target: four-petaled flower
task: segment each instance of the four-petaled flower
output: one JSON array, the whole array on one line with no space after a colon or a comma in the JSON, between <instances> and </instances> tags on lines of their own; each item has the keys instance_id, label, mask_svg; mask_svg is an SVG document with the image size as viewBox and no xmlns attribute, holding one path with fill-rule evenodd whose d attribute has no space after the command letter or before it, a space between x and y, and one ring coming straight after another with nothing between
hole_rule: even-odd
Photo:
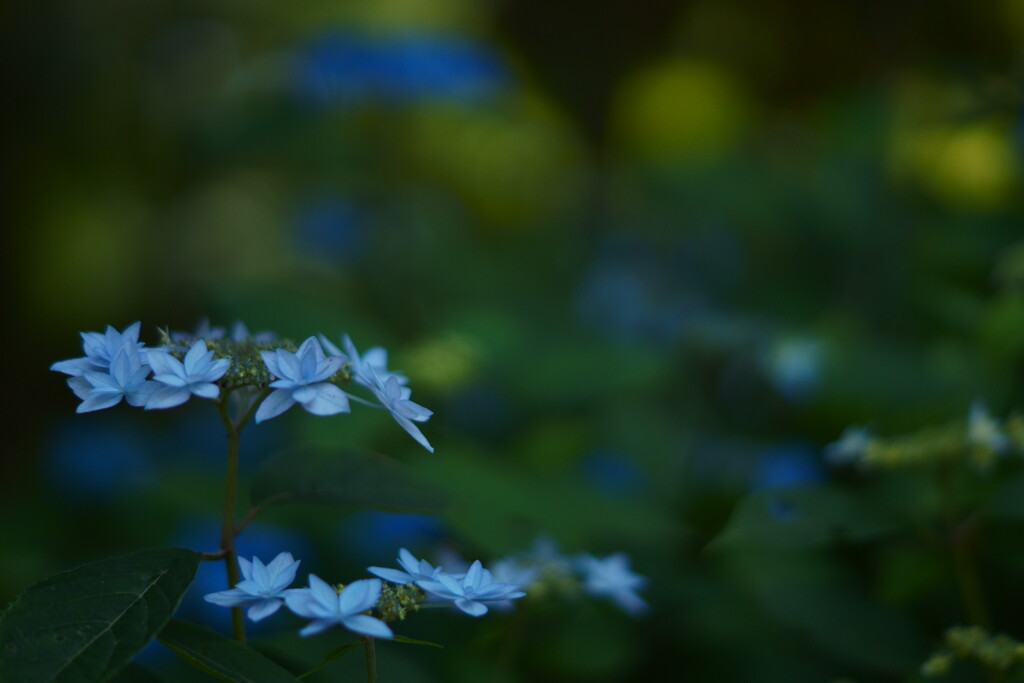
<instances>
[{"instance_id":1,"label":"four-petaled flower","mask_svg":"<svg viewBox=\"0 0 1024 683\"><path fill-rule=\"evenodd\" d=\"M422 579L432 579L441 571L440 567L435 568L425 560L418 560L406 548L400 548L398 557L398 561L404 571L389 568L377 567L369 567L368 571L377 576L393 583L402 584L413 583Z\"/></svg>"},{"instance_id":2,"label":"four-petaled flower","mask_svg":"<svg viewBox=\"0 0 1024 683\"><path fill-rule=\"evenodd\" d=\"M350 631L377 638L393 638L393 632L383 621L363 613L376 604L383 586L379 579L365 579L352 582L339 592L315 575L309 574L309 588L289 591L285 598L287 605L296 615L314 620L300 631L301 637L319 633L339 623Z\"/></svg>"},{"instance_id":3,"label":"four-petaled flower","mask_svg":"<svg viewBox=\"0 0 1024 683\"><path fill-rule=\"evenodd\" d=\"M282 552L265 566L256 556L250 561L240 557L238 561L244 578L233 589L207 594L204 600L220 606L229 607L250 606L246 614L254 622L271 615L277 611L289 593L299 589L287 589L294 580L300 561L294 560L290 553Z\"/></svg>"},{"instance_id":4,"label":"four-petaled flower","mask_svg":"<svg viewBox=\"0 0 1024 683\"><path fill-rule=\"evenodd\" d=\"M646 578L629 570L629 559L624 553L617 553L600 560L590 555L583 555L577 560L584 580L584 590L592 595L609 597L628 613L634 615L640 614L649 607L635 592L646 584Z\"/></svg>"},{"instance_id":5,"label":"four-petaled flower","mask_svg":"<svg viewBox=\"0 0 1024 683\"><path fill-rule=\"evenodd\" d=\"M382 347L375 346L360 355L348 334L343 334L342 341L345 350L344 354L332 343L328 348L332 354L346 356L351 365L353 380L364 387L371 388L377 383L375 377L385 378L389 376L395 377L399 384L404 385L408 383L408 377L398 372L390 371L387 366L388 360L388 351Z\"/></svg>"},{"instance_id":6,"label":"four-petaled flower","mask_svg":"<svg viewBox=\"0 0 1024 683\"><path fill-rule=\"evenodd\" d=\"M75 411L79 413L94 411L111 407L124 399L133 406L142 406L147 402L156 386L155 383L146 380L151 368L143 362L141 352L134 344L128 343L123 345L110 363L109 373L100 371L85 371L82 377L71 377L68 382L77 396L84 399Z\"/></svg>"},{"instance_id":7,"label":"four-petaled flower","mask_svg":"<svg viewBox=\"0 0 1024 683\"><path fill-rule=\"evenodd\" d=\"M494 582L493 577L490 572L483 568L479 560L475 560L464 575L453 575L438 571L431 580L418 580L415 584L424 590L438 597L453 601L456 607L465 613L477 617L483 615L489 610L484 602L501 602L523 597L527 594L514 585Z\"/></svg>"},{"instance_id":8,"label":"four-petaled flower","mask_svg":"<svg viewBox=\"0 0 1024 683\"><path fill-rule=\"evenodd\" d=\"M193 394L203 398L213 399L219 397L220 389L214 382L222 377L229 369L230 361L224 358L213 360L214 352L208 350L204 340L198 340L186 354L182 363L164 349L153 349L148 351L148 361L154 372L154 380L161 384L153 392L146 404L146 409L170 408L185 403Z\"/></svg>"},{"instance_id":9,"label":"four-petaled flower","mask_svg":"<svg viewBox=\"0 0 1024 683\"><path fill-rule=\"evenodd\" d=\"M308 412L318 415L330 415L350 411L348 398L339 387L326 381L340 369L344 361L339 357L326 357L316 338L308 337L295 353L282 349L262 351L261 355L271 374L279 378L268 385L274 390L261 404L255 415L255 422L259 422L276 417L298 402Z\"/></svg>"}]
</instances>

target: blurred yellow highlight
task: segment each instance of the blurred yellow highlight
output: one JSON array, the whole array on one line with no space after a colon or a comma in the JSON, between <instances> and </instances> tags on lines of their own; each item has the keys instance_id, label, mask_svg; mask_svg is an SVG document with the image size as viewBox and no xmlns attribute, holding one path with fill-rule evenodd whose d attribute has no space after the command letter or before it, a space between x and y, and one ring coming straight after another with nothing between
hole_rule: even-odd
<instances>
[{"instance_id":1,"label":"blurred yellow highlight","mask_svg":"<svg viewBox=\"0 0 1024 683\"><path fill-rule=\"evenodd\" d=\"M726 156L734 150L742 138L750 113L750 107L739 86L728 72L714 64L680 59L675 59L640 72L626 83L617 95L613 108L613 128L626 153L654 161L680 161L707 162Z\"/></svg>"}]
</instances>

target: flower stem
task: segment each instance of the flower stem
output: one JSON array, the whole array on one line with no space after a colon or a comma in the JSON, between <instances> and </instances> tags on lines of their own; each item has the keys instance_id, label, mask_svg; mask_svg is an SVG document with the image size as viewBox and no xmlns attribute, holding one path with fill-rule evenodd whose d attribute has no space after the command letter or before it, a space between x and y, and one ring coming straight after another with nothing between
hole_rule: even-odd
<instances>
[{"instance_id":1,"label":"flower stem","mask_svg":"<svg viewBox=\"0 0 1024 683\"><path fill-rule=\"evenodd\" d=\"M225 393L217 404L219 412L227 434L228 446L224 501L221 530L221 550L224 554L229 588L235 586L240 580L236 549L234 541L234 519L239 449L239 429L230 418L227 407L227 397ZM245 627L243 613L241 607L233 607L231 611L234 640L245 643Z\"/></svg>"},{"instance_id":2,"label":"flower stem","mask_svg":"<svg viewBox=\"0 0 1024 683\"><path fill-rule=\"evenodd\" d=\"M377 683L377 669L375 647L375 639L371 637L363 637L366 656L367 672L367 679L368 683Z\"/></svg>"}]
</instances>

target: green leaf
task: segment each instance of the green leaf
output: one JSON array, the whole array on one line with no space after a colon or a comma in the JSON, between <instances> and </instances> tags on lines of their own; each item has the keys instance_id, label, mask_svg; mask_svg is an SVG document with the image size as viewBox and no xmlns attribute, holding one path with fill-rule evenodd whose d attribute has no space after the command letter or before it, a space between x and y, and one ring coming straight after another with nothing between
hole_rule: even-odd
<instances>
[{"instance_id":1,"label":"green leaf","mask_svg":"<svg viewBox=\"0 0 1024 683\"><path fill-rule=\"evenodd\" d=\"M113 679L114 683L163 683L161 678L146 668L135 664L131 663L119 672Z\"/></svg>"},{"instance_id":2,"label":"green leaf","mask_svg":"<svg viewBox=\"0 0 1024 683\"><path fill-rule=\"evenodd\" d=\"M396 642L434 647L443 649L444 646L434 642L414 639L396 634L392 638Z\"/></svg>"},{"instance_id":3,"label":"green leaf","mask_svg":"<svg viewBox=\"0 0 1024 683\"><path fill-rule=\"evenodd\" d=\"M230 639L208 628L176 620L170 620L157 636L161 642L191 664L224 680L245 683L275 683L294 682L298 680L295 676L258 652L243 644Z\"/></svg>"},{"instance_id":4,"label":"green leaf","mask_svg":"<svg viewBox=\"0 0 1024 683\"><path fill-rule=\"evenodd\" d=\"M200 556L197 552L180 548L139 551L93 562L48 578L30 587L16 599L0 618L0 681L58 681L65 683L103 681L110 680L168 621L194 577Z\"/></svg>"},{"instance_id":5,"label":"green leaf","mask_svg":"<svg viewBox=\"0 0 1024 683\"><path fill-rule=\"evenodd\" d=\"M872 497L857 495L833 486L808 486L758 492L741 499L723 530L708 547L715 550L727 547L807 547L824 545L838 540L861 541L890 532L900 527L904 523L884 508L872 504Z\"/></svg>"},{"instance_id":6,"label":"green leaf","mask_svg":"<svg viewBox=\"0 0 1024 683\"><path fill-rule=\"evenodd\" d=\"M429 513L438 511L446 501L438 490L417 477L415 473L400 462L381 455L349 449L307 449L287 453L267 464L254 478L251 497L254 504L258 506L289 502L333 504L398 511Z\"/></svg>"},{"instance_id":7,"label":"green leaf","mask_svg":"<svg viewBox=\"0 0 1024 683\"><path fill-rule=\"evenodd\" d=\"M329 651L320 664L314 668L298 676L299 679L305 678L322 669L330 663L339 658L351 650L363 644L360 641L339 646Z\"/></svg>"}]
</instances>

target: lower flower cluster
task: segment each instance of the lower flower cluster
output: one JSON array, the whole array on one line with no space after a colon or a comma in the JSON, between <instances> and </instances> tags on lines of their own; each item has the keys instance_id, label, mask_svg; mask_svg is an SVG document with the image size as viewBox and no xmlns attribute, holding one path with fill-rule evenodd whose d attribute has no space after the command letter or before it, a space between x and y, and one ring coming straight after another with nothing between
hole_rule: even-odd
<instances>
[{"instance_id":1,"label":"lower flower cluster","mask_svg":"<svg viewBox=\"0 0 1024 683\"><path fill-rule=\"evenodd\" d=\"M275 613L283 605L297 615L311 621L299 633L303 636L313 635L338 625L361 635L377 638L394 638L393 632L386 622L403 620L410 611L418 611L426 602L432 605L449 603L463 613L476 617L486 614L489 607L508 608L517 600L531 593L583 592L590 595L609 598L629 614L637 615L647 610L647 604L637 593L647 579L630 571L628 558L620 552L601 559L586 554L573 557L562 556L551 542L537 541L531 553L499 560L488 570L478 559L467 565L457 558L449 558L449 570L418 558L403 547L398 554L398 568L369 567L367 571L379 578L362 579L346 584L331 585L312 573L308 578L308 587L292 588L300 562L284 551L266 565L258 558L238 559L243 578L234 588L205 595L208 602L225 607L246 607L249 619L259 621Z\"/></svg>"}]
</instances>

